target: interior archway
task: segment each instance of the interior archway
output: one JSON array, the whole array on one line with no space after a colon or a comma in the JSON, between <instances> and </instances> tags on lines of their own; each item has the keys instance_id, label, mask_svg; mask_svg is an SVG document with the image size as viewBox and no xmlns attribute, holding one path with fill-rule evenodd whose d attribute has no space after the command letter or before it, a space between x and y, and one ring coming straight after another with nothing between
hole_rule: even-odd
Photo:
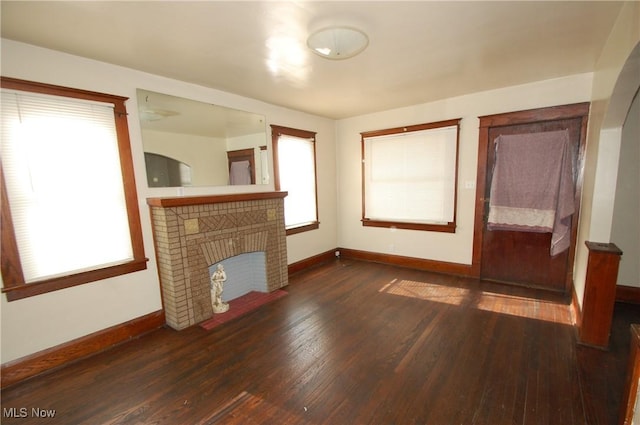
<instances>
[{"instance_id":1,"label":"interior archway","mask_svg":"<svg viewBox=\"0 0 640 425\"><path fill-rule=\"evenodd\" d=\"M640 89L640 43L638 43L627 60L623 69L618 79L605 116L603 130L616 135L620 150L617 173L617 181L613 209L610 239L624 252L619 268L617 284L627 287L640 287L640 269L635 259L640 258L640 226L638 219L640 212L640 185L638 161L640 146L640 107L638 98Z\"/></svg>"}]
</instances>

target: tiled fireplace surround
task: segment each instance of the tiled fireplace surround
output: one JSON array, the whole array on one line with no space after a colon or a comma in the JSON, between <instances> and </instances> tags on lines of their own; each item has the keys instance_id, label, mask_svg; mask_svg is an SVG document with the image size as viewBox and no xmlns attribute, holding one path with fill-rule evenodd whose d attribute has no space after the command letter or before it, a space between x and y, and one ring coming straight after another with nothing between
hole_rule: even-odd
<instances>
[{"instance_id":1,"label":"tiled fireplace surround","mask_svg":"<svg viewBox=\"0 0 640 425\"><path fill-rule=\"evenodd\" d=\"M146 201L150 206L157 260L167 324L177 331L208 319L213 315L210 292L209 266L230 257L250 252L265 251L267 290L271 292L286 285L288 281L286 239L284 223L284 198L287 192L261 192L261 193L169 198L150 198Z\"/></svg>"}]
</instances>

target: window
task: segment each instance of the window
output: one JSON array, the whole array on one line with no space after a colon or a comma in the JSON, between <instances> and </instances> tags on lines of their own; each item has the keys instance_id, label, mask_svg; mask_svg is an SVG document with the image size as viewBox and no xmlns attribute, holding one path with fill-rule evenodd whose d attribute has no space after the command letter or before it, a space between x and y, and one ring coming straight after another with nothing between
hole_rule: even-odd
<instances>
[{"instance_id":1,"label":"window","mask_svg":"<svg viewBox=\"0 0 640 425\"><path fill-rule=\"evenodd\" d=\"M10 301L140 270L146 269L137 198L131 157L125 103L126 98L2 77L1 131L2 263L3 290Z\"/></svg>"},{"instance_id":2,"label":"window","mask_svg":"<svg viewBox=\"0 0 640 425\"><path fill-rule=\"evenodd\" d=\"M363 207L362 222L364 226L385 227L446 232L455 233L457 165L458 133L460 119L361 133L362 139Z\"/></svg>"},{"instance_id":3,"label":"window","mask_svg":"<svg viewBox=\"0 0 640 425\"><path fill-rule=\"evenodd\" d=\"M288 191L288 195L284 199L285 226L288 235L318 228L316 169L315 158L315 133L306 131L271 125L274 156L275 184L276 190Z\"/></svg>"}]
</instances>

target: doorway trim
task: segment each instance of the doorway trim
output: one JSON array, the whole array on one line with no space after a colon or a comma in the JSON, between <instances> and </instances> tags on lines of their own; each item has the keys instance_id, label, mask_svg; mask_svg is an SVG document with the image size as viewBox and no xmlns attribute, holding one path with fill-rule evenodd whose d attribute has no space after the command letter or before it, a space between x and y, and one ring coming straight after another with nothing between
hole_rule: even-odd
<instances>
[{"instance_id":1,"label":"doorway trim","mask_svg":"<svg viewBox=\"0 0 640 425\"><path fill-rule=\"evenodd\" d=\"M483 221L487 170L487 155L490 141L489 132L490 128L514 125L531 124L540 122L576 118L581 118L580 144L577 162L576 197L577 202L575 215L573 215L571 241L565 284L565 293L569 294L573 284L573 267L575 259L575 254L582 188L587 126L590 102L580 103L496 114L479 117L479 137L474 226L473 248L471 274L476 277L481 278L482 251L484 225Z\"/></svg>"},{"instance_id":2,"label":"doorway trim","mask_svg":"<svg viewBox=\"0 0 640 425\"><path fill-rule=\"evenodd\" d=\"M249 148L245 149L231 151L227 151L228 165L229 172L231 177L231 171L232 163L235 162L248 161L250 165L250 172L251 184L256 184L256 174L254 154L254 148Z\"/></svg>"}]
</instances>

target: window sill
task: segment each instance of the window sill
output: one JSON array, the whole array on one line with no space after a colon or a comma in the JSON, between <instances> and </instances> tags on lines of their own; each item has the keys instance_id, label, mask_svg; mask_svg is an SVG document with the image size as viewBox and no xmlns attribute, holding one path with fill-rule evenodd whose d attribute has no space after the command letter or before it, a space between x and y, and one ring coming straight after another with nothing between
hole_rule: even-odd
<instances>
[{"instance_id":1,"label":"window sill","mask_svg":"<svg viewBox=\"0 0 640 425\"><path fill-rule=\"evenodd\" d=\"M424 231L428 231L450 233L455 233L456 225L454 221L446 224L411 223L407 222L386 221L367 219L366 218L361 220L363 226L368 227L394 228L403 229Z\"/></svg>"},{"instance_id":2,"label":"window sill","mask_svg":"<svg viewBox=\"0 0 640 425\"><path fill-rule=\"evenodd\" d=\"M144 258L104 268L71 275L48 279L36 282L18 284L3 288L2 292L6 293L8 302L21 299L91 282L147 269L148 258Z\"/></svg>"},{"instance_id":3,"label":"window sill","mask_svg":"<svg viewBox=\"0 0 640 425\"><path fill-rule=\"evenodd\" d=\"M314 230L319 228L319 223L320 222L316 221L314 222L308 223L292 227L286 228L286 234L287 236L304 232Z\"/></svg>"}]
</instances>

